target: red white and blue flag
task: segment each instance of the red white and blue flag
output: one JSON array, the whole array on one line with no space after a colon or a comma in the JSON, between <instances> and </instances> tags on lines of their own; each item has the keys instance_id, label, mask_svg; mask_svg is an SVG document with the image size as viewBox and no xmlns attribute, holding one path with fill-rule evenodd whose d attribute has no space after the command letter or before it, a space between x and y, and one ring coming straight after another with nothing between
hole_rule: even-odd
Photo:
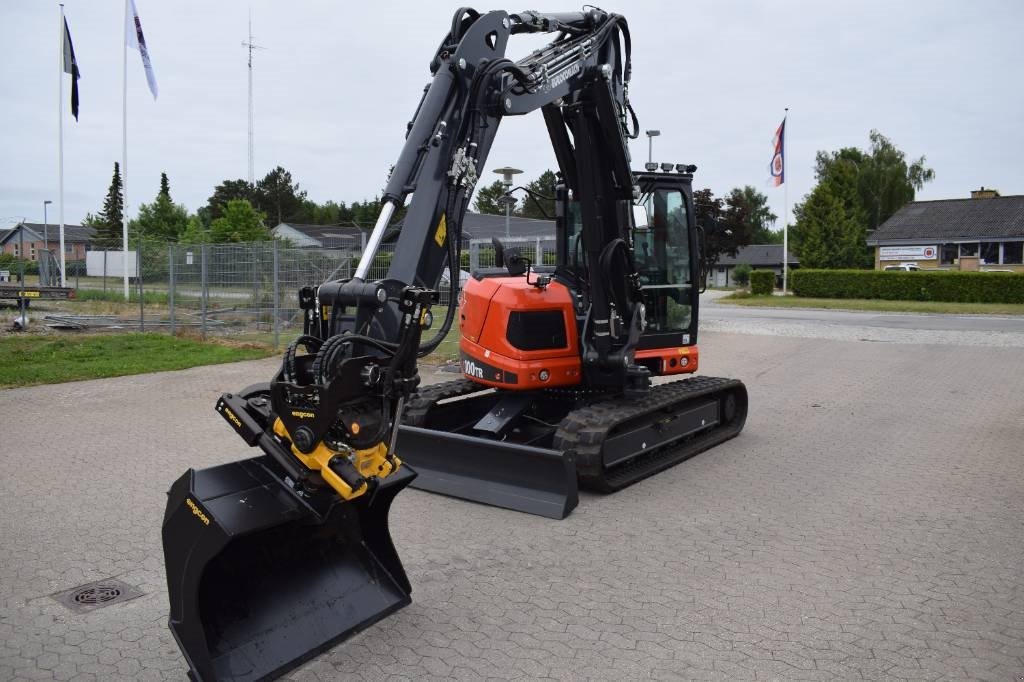
<instances>
[{"instance_id":1,"label":"red white and blue flag","mask_svg":"<svg viewBox=\"0 0 1024 682\"><path fill-rule=\"evenodd\" d=\"M769 168L770 172L770 184L776 187L783 184L785 180L785 165L784 158L785 136L785 127L786 121L785 117L776 132L773 141L773 154Z\"/></svg>"}]
</instances>

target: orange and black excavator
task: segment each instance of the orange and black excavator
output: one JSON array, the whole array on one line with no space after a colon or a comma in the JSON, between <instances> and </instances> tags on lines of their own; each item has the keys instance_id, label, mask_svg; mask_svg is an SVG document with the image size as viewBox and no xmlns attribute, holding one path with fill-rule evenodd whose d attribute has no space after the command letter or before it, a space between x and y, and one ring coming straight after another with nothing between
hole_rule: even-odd
<instances>
[{"instance_id":1,"label":"orange and black excavator","mask_svg":"<svg viewBox=\"0 0 1024 682\"><path fill-rule=\"evenodd\" d=\"M631 39L625 18L596 9L556 14L487 12L461 8L429 64L432 77L408 126L404 145L383 193L383 207L354 277L300 290L305 332L289 346L274 380L222 396L215 408L248 445L260 448L261 456L186 473L170 489L163 534L170 602L170 627L196 679L261 679L274 676L409 603L411 587L388 533L388 511L395 497L406 485L554 518L564 518L577 505L577 485L612 492L740 433L747 413L746 389L739 381L704 377L654 383L653 377L693 373L698 368L697 325L703 227L696 222L691 185L694 166L663 164L633 173L627 143L639 130L628 96ZM495 240L495 268L479 269L458 292L462 218L502 119L540 109L560 168L554 192L557 251L553 265ZM459 317L462 380L420 388L416 360L437 348ZM386 278L369 282L368 271L398 208L407 206ZM516 62L504 56L511 35L536 32L555 33L553 42ZM448 268L451 300L438 330L423 342L422 333L432 327L437 285Z\"/></svg>"}]
</instances>

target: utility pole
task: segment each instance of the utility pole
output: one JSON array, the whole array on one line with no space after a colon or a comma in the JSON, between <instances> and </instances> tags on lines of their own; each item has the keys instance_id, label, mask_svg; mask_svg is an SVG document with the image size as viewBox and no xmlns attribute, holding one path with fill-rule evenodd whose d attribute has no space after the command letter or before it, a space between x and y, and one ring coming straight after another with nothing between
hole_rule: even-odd
<instances>
[{"instance_id":1,"label":"utility pole","mask_svg":"<svg viewBox=\"0 0 1024 682\"><path fill-rule=\"evenodd\" d=\"M254 37L252 33L251 7L249 11L248 34L248 41L244 41L240 44L248 49L248 181L250 185L255 185L254 156L254 109L253 86L253 49L259 50L268 49L254 43Z\"/></svg>"}]
</instances>

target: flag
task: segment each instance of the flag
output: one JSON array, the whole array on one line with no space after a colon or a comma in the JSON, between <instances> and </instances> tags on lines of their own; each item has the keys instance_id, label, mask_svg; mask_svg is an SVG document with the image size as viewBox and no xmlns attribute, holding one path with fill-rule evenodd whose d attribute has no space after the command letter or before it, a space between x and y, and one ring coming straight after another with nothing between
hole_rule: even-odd
<instances>
[{"instance_id":1,"label":"flag","mask_svg":"<svg viewBox=\"0 0 1024 682\"><path fill-rule=\"evenodd\" d=\"M65 18L64 24L63 59L63 72L72 75L71 102L71 111L77 122L78 119L79 107L79 102L78 81L80 77L80 73L75 55L69 29Z\"/></svg>"},{"instance_id":2,"label":"flag","mask_svg":"<svg viewBox=\"0 0 1024 682\"><path fill-rule=\"evenodd\" d=\"M158 89L156 79L143 33L139 16L133 0L129 0L130 14L126 16L126 33L127 45L139 51L141 56L149 88L154 98L157 99Z\"/></svg>"},{"instance_id":3,"label":"flag","mask_svg":"<svg viewBox=\"0 0 1024 682\"><path fill-rule=\"evenodd\" d=\"M786 121L785 117L776 132L773 141L773 156L769 167L770 175L770 184L777 187L785 182L784 164L785 128Z\"/></svg>"}]
</instances>

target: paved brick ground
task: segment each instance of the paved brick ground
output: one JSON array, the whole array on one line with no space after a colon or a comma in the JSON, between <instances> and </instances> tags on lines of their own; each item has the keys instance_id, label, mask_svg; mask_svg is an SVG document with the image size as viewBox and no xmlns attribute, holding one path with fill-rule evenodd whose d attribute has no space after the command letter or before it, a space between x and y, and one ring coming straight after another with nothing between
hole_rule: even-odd
<instances>
[{"instance_id":1,"label":"paved brick ground","mask_svg":"<svg viewBox=\"0 0 1024 682\"><path fill-rule=\"evenodd\" d=\"M394 535L415 590L413 605L292 673L299 680L352 678L767 679L1020 679L1024 672L1024 349L910 345L705 333L704 370L746 380L752 405L747 428L738 439L611 497L585 495L569 520L556 522L409 491L398 498L392 514ZM211 409L217 394L269 377L274 362L261 361L169 373L0 392L0 501L0 679L181 679L186 669L165 625L166 601L159 535L166 488L185 468L235 460L247 452ZM111 575L142 588L146 596L82 615L66 610L47 595Z\"/></svg>"}]
</instances>

